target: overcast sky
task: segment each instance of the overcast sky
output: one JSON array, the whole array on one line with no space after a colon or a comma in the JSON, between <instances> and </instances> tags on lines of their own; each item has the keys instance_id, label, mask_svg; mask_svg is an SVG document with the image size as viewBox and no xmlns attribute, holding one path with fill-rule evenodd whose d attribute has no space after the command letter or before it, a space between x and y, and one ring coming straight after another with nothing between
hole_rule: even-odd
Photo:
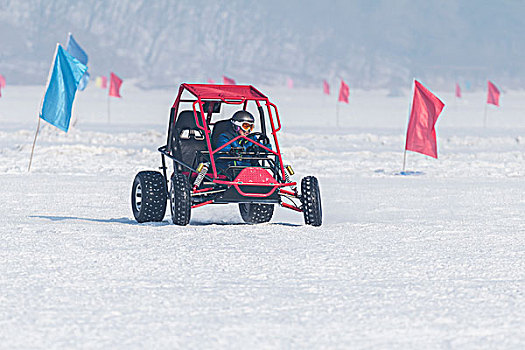
<instances>
[{"instance_id":1,"label":"overcast sky","mask_svg":"<svg viewBox=\"0 0 525 350\"><path fill-rule=\"evenodd\" d=\"M454 79L480 85L489 77L509 86L521 86L525 73L522 62L525 58L524 20L525 1L442 0L438 1L375 0L308 2L296 0L280 1L276 0L262 1L219 0L213 1L124 0L116 1L89 0L74 2L63 0L43 0L21 1L0 0L0 29L1 35L0 70L15 83L37 83L44 82L56 41L65 43L67 32L71 31L90 56L90 70L99 75L111 70L119 71L123 76L138 78L146 85L167 84L174 80L203 80L208 77L219 78L225 73L243 81L281 82L288 76L293 77L299 86L315 84L321 79L345 78L362 87L390 86L411 80L415 75L441 84Z\"/></svg>"}]
</instances>

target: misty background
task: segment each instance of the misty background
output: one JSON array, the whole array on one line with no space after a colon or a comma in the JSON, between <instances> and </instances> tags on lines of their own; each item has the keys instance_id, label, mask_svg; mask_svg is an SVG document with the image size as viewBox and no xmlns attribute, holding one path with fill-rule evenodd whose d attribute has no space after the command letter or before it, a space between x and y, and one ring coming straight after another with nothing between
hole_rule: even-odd
<instances>
[{"instance_id":1,"label":"misty background","mask_svg":"<svg viewBox=\"0 0 525 350\"><path fill-rule=\"evenodd\" d=\"M0 73L6 77L8 84L45 84L57 41L65 45L67 33L71 32L90 57L88 65L92 78L113 71L124 79L135 79L138 85L145 88L176 86L181 82L205 82L210 78L220 83L222 74L234 78L238 83L284 85L289 76L298 87L320 87L323 78L335 84L342 77L353 88L386 88L392 91L410 87L414 76L436 89L452 89L455 81L471 89L485 88L487 78L504 88L523 89L525 73L524 1L486 1L478 0L450 1L366 0L311 2L295 0L281 1L200 0L186 1L150 0L111 1L95 0L74 1L66 0L0 0Z\"/></svg>"}]
</instances>

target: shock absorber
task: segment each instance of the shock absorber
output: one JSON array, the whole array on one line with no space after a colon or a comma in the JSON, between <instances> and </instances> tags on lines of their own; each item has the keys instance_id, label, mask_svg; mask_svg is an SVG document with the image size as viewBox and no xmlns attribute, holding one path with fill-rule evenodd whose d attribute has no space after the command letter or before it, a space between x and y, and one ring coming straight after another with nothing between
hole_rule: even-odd
<instances>
[{"instance_id":1,"label":"shock absorber","mask_svg":"<svg viewBox=\"0 0 525 350\"><path fill-rule=\"evenodd\" d=\"M290 178L291 175L294 175L294 172L291 166L292 165L286 165L285 168L285 182L288 183L292 182ZM292 188L292 190L296 191L296 186L294 185L290 187Z\"/></svg>"},{"instance_id":2,"label":"shock absorber","mask_svg":"<svg viewBox=\"0 0 525 350\"><path fill-rule=\"evenodd\" d=\"M197 189L199 187L203 180L206 175L209 168L210 163L208 162L204 163L200 163L196 170L198 171L197 177L196 178L193 184L193 190Z\"/></svg>"}]
</instances>

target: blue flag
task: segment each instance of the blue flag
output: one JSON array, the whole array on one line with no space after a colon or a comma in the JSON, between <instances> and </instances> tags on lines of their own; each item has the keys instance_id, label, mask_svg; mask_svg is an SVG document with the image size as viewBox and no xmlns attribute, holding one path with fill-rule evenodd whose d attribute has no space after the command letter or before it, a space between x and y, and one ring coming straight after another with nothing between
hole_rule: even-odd
<instances>
[{"instance_id":1,"label":"blue flag","mask_svg":"<svg viewBox=\"0 0 525 350\"><path fill-rule=\"evenodd\" d=\"M48 80L44 97L42 103L39 117L60 129L66 132L68 131L72 107L76 92L79 82L86 71L87 67L63 49L61 45L57 44L55 55Z\"/></svg>"},{"instance_id":2,"label":"blue flag","mask_svg":"<svg viewBox=\"0 0 525 350\"><path fill-rule=\"evenodd\" d=\"M68 33L68 37L66 45L66 50L73 56L78 60L86 66L88 62L88 57L86 53L76 41L71 33ZM86 87L89 81L89 73L86 72L79 84L78 90L83 91Z\"/></svg>"},{"instance_id":3,"label":"blue flag","mask_svg":"<svg viewBox=\"0 0 525 350\"><path fill-rule=\"evenodd\" d=\"M72 34L70 33L69 32L66 45L66 49L68 53L69 53L73 56L84 65L87 65L88 61L88 57L86 53L85 52L75 40Z\"/></svg>"},{"instance_id":4,"label":"blue flag","mask_svg":"<svg viewBox=\"0 0 525 350\"><path fill-rule=\"evenodd\" d=\"M86 87L88 83L90 78L90 74L86 71L82 78L81 79L79 83L78 88L79 91L83 91Z\"/></svg>"}]
</instances>

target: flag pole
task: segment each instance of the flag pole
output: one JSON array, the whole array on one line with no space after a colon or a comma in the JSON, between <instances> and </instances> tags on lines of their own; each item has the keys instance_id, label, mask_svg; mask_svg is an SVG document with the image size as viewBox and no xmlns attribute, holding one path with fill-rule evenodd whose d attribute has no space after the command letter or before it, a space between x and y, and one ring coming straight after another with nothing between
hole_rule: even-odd
<instances>
[{"instance_id":1,"label":"flag pole","mask_svg":"<svg viewBox=\"0 0 525 350\"><path fill-rule=\"evenodd\" d=\"M407 156L407 147L408 129L408 124L407 127L407 132L405 136L405 141L404 154L403 161L402 174L405 173L405 168ZM409 123L410 121L410 112L411 108L409 106Z\"/></svg>"},{"instance_id":2,"label":"flag pole","mask_svg":"<svg viewBox=\"0 0 525 350\"><path fill-rule=\"evenodd\" d=\"M107 105L107 110L108 120L108 124L110 124L110 96L108 92Z\"/></svg>"},{"instance_id":3,"label":"flag pole","mask_svg":"<svg viewBox=\"0 0 525 350\"><path fill-rule=\"evenodd\" d=\"M404 151L403 164L402 173L406 172L405 171L405 169L407 154L407 145L408 131L408 127L410 123L411 110L412 108L413 100L409 102L408 117L407 127L407 131L405 135L405 144ZM414 76L413 81L413 85L412 96L414 96L415 88L415 82L416 80Z\"/></svg>"},{"instance_id":4,"label":"flag pole","mask_svg":"<svg viewBox=\"0 0 525 350\"><path fill-rule=\"evenodd\" d=\"M407 155L406 144L405 146L404 155L403 164L402 173L406 172L405 171L405 168Z\"/></svg>"},{"instance_id":5,"label":"flag pole","mask_svg":"<svg viewBox=\"0 0 525 350\"><path fill-rule=\"evenodd\" d=\"M33 155L34 154L34 150L38 133L39 133L40 125L40 120L41 118L39 116L38 121L37 128L35 134L34 141L32 147L30 159L28 167L28 172L29 172L31 167Z\"/></svg>"},{"instance_id":6,"label":"flag pole","mask_svg":"<svg viewBox=\"0 0 525 350\"><path fill-rule=\"evenodd\" d=\"M72 105L72 119L73 117L75 118L72 124L72 127L76 127L76 125L78 121L78 117L76 113L75 112L75 107L76 106Z\"/></svg>"},{"instance_id":7,"label":"flag pole","mask_svg":"<svg viewBox=\"0 0 525 350\"><path fill-rule=\"evenodd\" d=\"M483 125L485 129L487 126L487 104L485 104L484 113L484 121Z\"/></svg>"},{"instance_id":8,"label":"flag pole","mask_svg":"<svg viewBox=\"0 0 525 350\"><path fill-rule=\"evenodd\" d=\"M57 59L58 51L60 44L57 43L55 49L53 60L51 67L49 71L47 80L46 85L46 91L48 87L51 79L52 78L53 68ZM28 171L29 173L31 167L33 155L37 137L38 134L40 129L40 116L39 114L37 128L36 130L34 139L31 152L30 159L28 167ZM42 108L45 98L45 93L42 98L41 105L41 110L40 110L42 113Z\"/></svg>"},{"instance_id":9,"label":"flag pole","mask_svg":"<svg viewBox=\"0 0 525 350\"><path fill-rule=\"evenodd\" d=\"M336 127L339 127L339 101L337 101L336 104Z\"/></svg>"}]
</instances>

